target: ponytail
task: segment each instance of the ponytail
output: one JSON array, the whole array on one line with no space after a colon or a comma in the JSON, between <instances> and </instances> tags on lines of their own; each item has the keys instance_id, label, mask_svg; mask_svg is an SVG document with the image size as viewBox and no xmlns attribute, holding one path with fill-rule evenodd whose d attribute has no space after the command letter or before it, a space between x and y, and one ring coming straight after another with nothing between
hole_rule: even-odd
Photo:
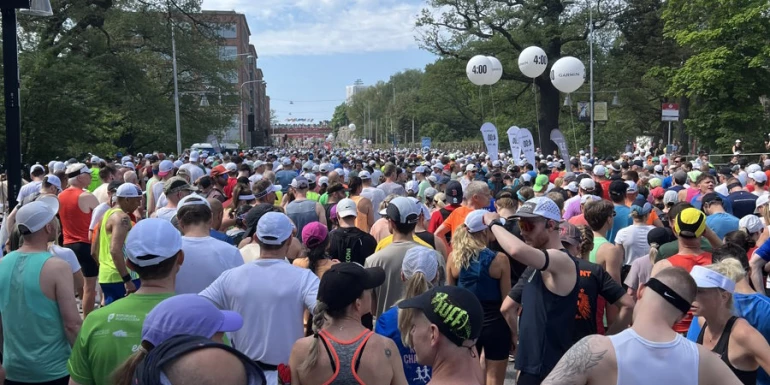
<instances>
[{"instance_id":1,"label":"ponytail","mask_svg":"<svg viewBox=\"0 0 770 385\"><path fill-rule=\"evenodd\" d=\"M657 257L659 253L659 249L660 245L657 243L652 242L654 243L650 243L650 246L649 257L652 265L654 265L656 261Z\"/></svg>"},{"instance_id":2,"label":"ponytail","mask_svg":"<svg viewBox=\"0 0 770 385\"><path fill-rule=\"evenodd\" d=\"M418 271L413 274L406 282L405 286L403 299L407 299L415 297L428 291L432 286L423 273ZM408 347L411 341L409 334L411 323L411 316L407 317L407 316L402 317L402 313L406 313L407 309L399 310L398 323L398 330L400 331L402 343Z\"/></svg>"},{"instance_id":3,"label":"ponytail","mask_svg":"<svg viewBox=\"0 0 770 385\"><path fill-rule=\"evenodd\" d=\"M328 306L324 302L318 301L315 308L312 322L313 340L306 359L298 368L299 371L306 371L312 368L316 365L318 359L319 341L320 336L318 334L324 325Z\"/></svg>"},{"instance_id":4,"label":"ponytail","mask_svg":"<svg viewBox=\"0 0 770 385\"><path fill-rule=\"evenodd\" d=\"M142 342L138 350L130 356L119 366L115 370L112 374L112 380L114 385L132 385L132 379L137 368L149 354L148 351L153 348L149 342L143 341Z\"/></svg>"},{"instance_id":5,"label":"ponytail","mask_svg":"<svg viewBox=\"0 0 770 385\"><path fill-rule=\"evenodd\" d=\"M474 234L469 233L467 227L463 224L457 228L452 237L452 242L453 249L451 253L451 258L455 267L458 271L469 266L472 258L476 257L486 246L486 242L481 240Z\"/></svg>"}]
</instances>

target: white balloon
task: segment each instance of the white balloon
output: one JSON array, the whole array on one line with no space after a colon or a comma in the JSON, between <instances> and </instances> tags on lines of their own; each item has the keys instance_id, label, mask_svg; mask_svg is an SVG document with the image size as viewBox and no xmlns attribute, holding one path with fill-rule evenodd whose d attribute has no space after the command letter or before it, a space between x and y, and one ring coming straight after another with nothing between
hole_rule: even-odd
<instances>
[{"instance_id":1,"label":"white balloon","mask_svg":"<svg viewBox=\"0 0 770 385\"><path fill-rule=\"evenodd\" d=\"M581 87L585 81L585 65L578 59L574 57L568 56L560 59L552 66L550 77L553 84L559 91L566 93L570 93L575 91Z\"/></svg>"},{"instance_id":2,"label":"white balloon","mask_svg":"<svg viewBox=\"0 0 770 385\"><path fill-rule=\"evenodd\" d=\"M526 76L531 78L535 78L541 75L546 70L548 63L548 59L544 50L536 46L531 46L524 49L520 54L518 60L518 65L522 73Z\"/></svg>"},{"instance_id":3,"label":"white balloon","mask_svg":"<svg viewBox=\"0 0 770 385\"><path fill-rule=\"evenodd\" d=\"M503 74L503 68L501 62L497 58L490 56L486 57L490 60L491 64L491 71L488 71L486 85L493 85L497 83L501 78Z\"/></svg>"},{"instance_id":4,"label":"white balloon","mask_svg":"<svg viewBox=\"0 0 770 385\"><path fill-rule=\"evenodd\" d=\"M480 55L476 55L470 59L466 66L466 73L469 79L473 84L481 86L486 84L487 75L491 72L492 63L486 56Z\"/></svg>"},{"instance_id":5,"label":"white balloon","mask_svg":"<svg viewBox=\"0 0 770 385\"><path fill-rule=\"evenodd\" d=\"M351 123L348 127L349 130L351 131L355 131L356 129L356 128L355 124L353 124Z\"/></svg>"}]
</instances>

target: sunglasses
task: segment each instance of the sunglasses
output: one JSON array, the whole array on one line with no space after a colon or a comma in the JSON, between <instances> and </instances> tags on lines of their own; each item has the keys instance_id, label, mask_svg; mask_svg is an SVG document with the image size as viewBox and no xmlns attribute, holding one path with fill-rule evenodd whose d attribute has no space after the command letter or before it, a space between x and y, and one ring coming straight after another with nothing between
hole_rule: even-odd
<instances>
[{"instance_id":1,"label":"sunglasses","mask_svg":"<svg viewBox=\"0 0 770 385\"><path fill-rule=\"evenodd\" d=\"M542 222L540 221L533 221L521 219L517 222L519 222L519 228L524 231L533 231L539 222L540 223Z\"/></svg>"}]
</instances>

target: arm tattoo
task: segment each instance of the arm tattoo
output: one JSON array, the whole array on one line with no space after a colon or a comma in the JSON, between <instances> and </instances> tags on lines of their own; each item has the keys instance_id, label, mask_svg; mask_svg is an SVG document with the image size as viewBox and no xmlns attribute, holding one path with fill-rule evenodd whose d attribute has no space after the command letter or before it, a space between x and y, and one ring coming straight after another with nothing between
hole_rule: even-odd
<instances>
[{"instance_id":1,"label":"arm tattoo","mask_svg":"<svg viewBox=\"0 0 770 385\"><path fill-rule=\"evenodd\" d=\"M121 218L121 226L128 229L129 228L131 227L131 222L129 217L128 216Z\"/></svg>"},{"instance_id":2,"label":"arm tattoo","mask_svg":"<svg viewBox=\"0 0 770 385\"><path fill-rule=\"evenodd\" d=\"M389 348L385 348L385 355L389 358L390 358L392 354L390 349Z\"/></svg>"},{"instance_id":3,"label":"arm tattoo","mask_svg":"<svg viewBox=\"0 0 770 385\"><path fill-rule=\"evenodd\" d=\"M596 336L591 336L582 339L567 351L556 366L541 385L563 385L580 383L584 384L587 382L576 382L591 369L599 364L603 359L608 350L592 348L591 341Z\"/></svg>"}]
</instances>

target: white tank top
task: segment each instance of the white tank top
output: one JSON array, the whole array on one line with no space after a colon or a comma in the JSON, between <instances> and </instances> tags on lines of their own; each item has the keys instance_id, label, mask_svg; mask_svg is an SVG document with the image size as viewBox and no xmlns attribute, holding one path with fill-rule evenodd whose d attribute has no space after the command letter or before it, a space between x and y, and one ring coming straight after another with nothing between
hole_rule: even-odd
<instances>
[{"instance_id":1,"label":"white tank top","mask_svg":"<svg viewBox=\"0 0 770 385\"><path fill-rule=\"evenodd\" d=\"M698 385L699 353L696 344L677 334L675 339L670 342L661 343L649 341L641 337L632 329L627 329L621 333L609 337L615 350L618 369L617 385L626 385L670 384L683 385Z\"/></svg>"}]
</instances>

